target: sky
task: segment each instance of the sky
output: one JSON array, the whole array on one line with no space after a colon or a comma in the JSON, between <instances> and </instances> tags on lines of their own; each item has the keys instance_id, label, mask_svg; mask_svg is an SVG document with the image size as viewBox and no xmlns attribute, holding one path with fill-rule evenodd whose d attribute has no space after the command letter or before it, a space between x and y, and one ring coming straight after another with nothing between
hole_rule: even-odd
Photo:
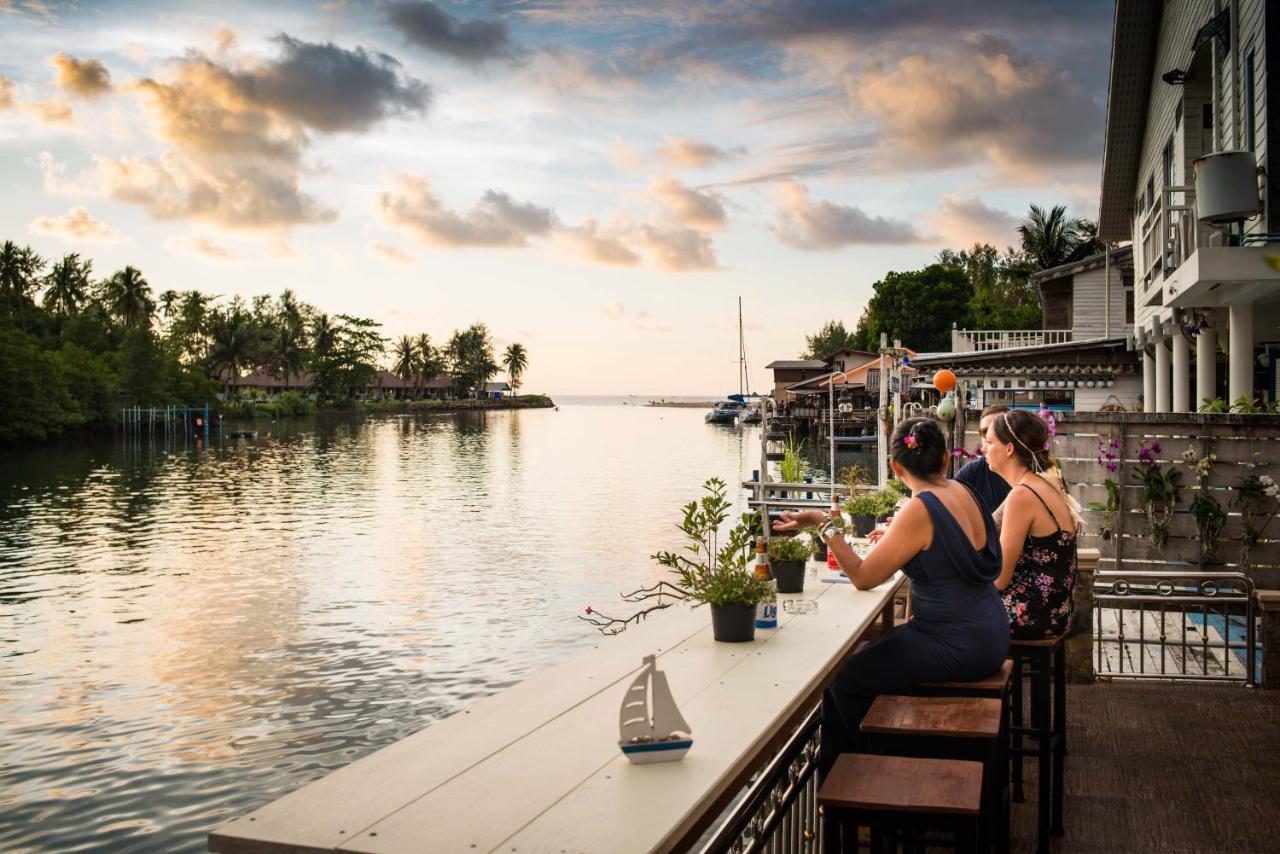
<instances>
[{"instance_id":1,"label":"sky","mask_svg":"<svg viewBox=\"0 0 1280 854\"><path fill-rule=\"evenodd\" d=\"M737 300L741 296L751 386L769 389L768 361L799 357L805 338L833 318L853 329L878 279L889 271L922 268L944 247L1015 243L1017 223L1030 203L1067 205L1072 215L1096 218L1113 4L1032 0L870 2L536 0L218 3L0 0L0 237L31 245L47 259L79 251L102 277L128 264L139 267L155 291L195 289L230 296L293 291L323 310L375 318L389 337L426 332L436 343L475 321L486 322L499 349L519 340L529 352L525 389L556 394L719 395L737 390Z\"/></svg>"}]
</instances>

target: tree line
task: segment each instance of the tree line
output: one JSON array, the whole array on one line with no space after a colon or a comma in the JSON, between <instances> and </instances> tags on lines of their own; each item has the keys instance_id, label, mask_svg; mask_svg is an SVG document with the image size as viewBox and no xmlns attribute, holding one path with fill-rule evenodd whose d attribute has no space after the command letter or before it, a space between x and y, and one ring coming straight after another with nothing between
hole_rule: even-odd
<instances>
[{"instance_id":1,"label":"tree line","mask_svg":"<svg viewBox=\"0 0 1280 854\"><path fill-rule=\"evenodd\" d=\"M813 335L806 336L806 348L800 358L821 359L844 348L878 351L881 332L920 353L950 350L952 323L963 329L1039 329L1042 315L1039 294L1029 279L1033 273L1079 260L1104 251L1094 221L1070 217L1062 205L1046 210L1033 204L1019 228L1020 248L1008 247L1003 253L990 244L976 244L968 250L943 249L933 263L919 270L889 273L873 285L873 295L852 332L839 320L831 320Z\"/></svg>"},{"instance_id":2,"label":"tree line","mask_svg":"<svg viewBox=\"0 0 1280 854\"><path fill-rule=\"evenodd\" d=\"M51 264L29 247L6 241L0 247L0 441L47 437L69 429L109 427L123 406L199 406L216 401L219 392L234 399L241 376L260 370L282 380L285 387L308 385L322 404L344 406L373 384L389 343L376 320L344 314L329 314L301 300L288 288L277 297L226 298L193 290L166 290L156 295L138 267L129 266L96 280L91 261L71 252ZM394 347L392 371L422 392L434 377L450 375L461 392L482 386L500 371L490 332L483 323L475 323L437 346L426 333L401 338ZM525 346L513 342L500 357L515 390L529 362Z\"/></svg>"}]
</instances>

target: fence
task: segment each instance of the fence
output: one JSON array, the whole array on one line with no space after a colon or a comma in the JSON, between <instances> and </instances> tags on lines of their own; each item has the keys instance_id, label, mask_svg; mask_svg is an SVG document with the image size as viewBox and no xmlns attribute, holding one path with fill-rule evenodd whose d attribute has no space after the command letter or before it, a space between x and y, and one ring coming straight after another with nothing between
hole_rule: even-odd
<instances>
[{"instance_id":1,"label":"fence","mask_svg":"<svg viewBox=\"0 0 1280 854\"><path fill-rule=\"evenodd\" d=\"M1076 412L1056 414L1054 448L1072 494L1087 508L1108 505L1107 479L1115 482L1118 500L1113 511L1085 509L1080 545L1100 551L1093 630L1095 669L1099 676L1137 676L1254 679L1255 638L1252 588L1280 589L1280 524L1267 517L1275 499L1265 499L1262 514L1245 517L1238 492L1245 479L1266 474L1280 478L1280 455L1274 449L1280 436L1280 417L1275 415ZM1142 505L1143 489L1136 476L1144 448L1155 466L1180 472L1181 487L1170 511L1167 540L1162 544L1153 543L1151 522ZM1226 516L1212 555L1189 507L1196 496L1213 499ZM976 412L968 415L963 442L969 449L978 445ZM1115 472L1110 472L1097 463L1101 449L1114 455ZM1103 526L1109 520L1112 530L1104 536Z\"/></svg>"}]
</instances>

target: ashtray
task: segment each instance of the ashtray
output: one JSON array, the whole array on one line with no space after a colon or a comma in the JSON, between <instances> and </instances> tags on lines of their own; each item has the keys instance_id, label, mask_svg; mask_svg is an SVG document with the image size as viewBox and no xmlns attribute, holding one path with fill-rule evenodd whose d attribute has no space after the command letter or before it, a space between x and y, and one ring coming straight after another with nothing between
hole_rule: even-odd
<instances>
[{"instance_id":1,"label":"ashtray","mask_svg":"<svg viewBox=\"0 0 1280 854\"><path fill-rule=\"evenodd\" d=\"M816 612L818 608L818 604L815 600L803 599L795 599L791 600L784 600L782 604L782 610L787 613L794 614L811 614Z\"/></svg>"}]
</instances>

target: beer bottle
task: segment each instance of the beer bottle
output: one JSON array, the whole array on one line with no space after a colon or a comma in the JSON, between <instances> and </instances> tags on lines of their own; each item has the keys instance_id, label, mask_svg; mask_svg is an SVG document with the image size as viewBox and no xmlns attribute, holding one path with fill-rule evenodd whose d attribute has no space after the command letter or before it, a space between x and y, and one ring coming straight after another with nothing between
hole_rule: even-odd
<instances>
[{"instance_id":1,"label":"beer bottle","mask_svg":"<svg viewBox=\"0 0 1280 854\"><path fill-rule=\"evenodd\" d=\"M776 583L773 579L767 558L765 542L761 539L756 542L756 561L753 573L755 578L768 581L772 589L768 598L758 603L756 607L755 627L761 629L771 629L777 627L777 612Z\"/></svg>"}]
</instances>

